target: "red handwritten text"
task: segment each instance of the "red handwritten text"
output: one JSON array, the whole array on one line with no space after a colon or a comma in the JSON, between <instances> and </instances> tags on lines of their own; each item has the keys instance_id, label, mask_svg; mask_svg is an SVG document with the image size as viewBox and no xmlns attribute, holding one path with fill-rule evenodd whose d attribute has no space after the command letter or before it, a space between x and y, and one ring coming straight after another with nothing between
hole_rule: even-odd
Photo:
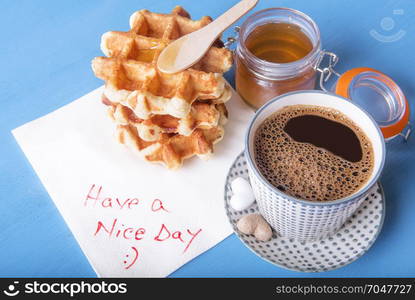
<instances>
[{"instance_id":1,"label":"red handwritten text","mask_svg":"<svg viewBox=\"0 0 415 300\"><path fill-rule=\"evenodd\" d=\"M153 200L151 207L151 209L153 212L162 211L160 210L167 212L169 212L164 206L162 201L160 199L157 199Z\"/></svg>"},{"instance_id":2,"label":"red handwritten text","mask_svg":"<svg viewBox=\"0 0 415 300\"><path fill-rule=\"evenodd\" d=\"M145 205L141 205L143 199L135 198L123 198L104 195L103 186L101 185L92 184L89 188L88 192L83 201L83 206L90 208L101 208L128 211L137 207L145 208L149 213L142 220L150 220L154 218L165 220L172 212L166 208L165 202L157 198L150 202L145 202ZM128 243L135 243L145 238L148 234L146 228L139 226L127 226L121 217L114 217L111 219L102 220L100 216L97 221L94 236L100 236L112 240L118 239L131 241ZM202 229L195 230L193 231L187 228L181 228L178 230L172 225L167 225L163 222L160 226L155 224L156 228L149 228L152 233L154 229L160 228L153 232L149 238L156 245L160 245L161 243L170 244L175 247L181 247L183 255L192 246L193 242L201 233ZM135 246L131 245L130 246L122 261L124 269L128 269L135 265L141 254Z\"/></svg>"},{"instance_id":3,"label":"red handwritten text","mask_svg":"<svg viewBox=\"0 0 415 300\"><path fill-rule=\"evenodd\" d=\"M94 234L95 236L102 232L102 233L110 238L112 237L117 238L123 238L129 240L129 239L142 240L146 231L145 228L140 227L140 228L127 227L123 224L119 224L117 218L115 218L110 226L106 227L102 221L98 221L97 226L97 228Z\"/></svg>"},{"instance_id":4,"label":"red handwritten text","mask_svg":"<svg viewBox=\"0 0 415 300\"><path fill-rule=\"evenodd\" d=\"M179 241L182 243L186 244L186 245L183 252L184 254L188 249L193 241L196 237L202 230L203 229L200 229L194 233L192 232L188 229L184 233L178 230L173 232L169 230L165 224L161 224L161 227L157 235L154 239L154 240L159 242L163 242L170 239Z\"/></svg>"},{"instance_id":5,"label":"red handwritten text","mask_svg":"<svg viewBox=\"0 0 415 300\"><path fill-rule=\"evenodd\" d=\"M108 197L104 197L101 195L102 191L102 186L96 186L94 183L90 188L84 202L84 207L89 205L94 207L98 205L104 208L108 208L131 209L135 206L139 204L139 198L127 198L123 200L117 197L115 198Z\"/></svg>"}]
</instances>

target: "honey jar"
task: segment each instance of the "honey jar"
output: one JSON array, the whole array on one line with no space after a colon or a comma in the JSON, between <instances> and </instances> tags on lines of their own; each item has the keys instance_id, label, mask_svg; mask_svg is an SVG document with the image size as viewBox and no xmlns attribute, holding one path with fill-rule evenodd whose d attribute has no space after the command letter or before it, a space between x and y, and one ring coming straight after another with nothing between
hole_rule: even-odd
<instances>
[{"instance_id":1,"label":"honey jar","mask_svg":"<svg viewBox=\"0 0 415 300\"><path fill-rule=\"evenodd\" d=\"M321 55L321 45L319 29L313 20L302 12L287 8L270 8L258 12L250 16L241 26L235 54L236 69L235 76L236 89L245 101L254 108L258 108L276 96L292 91L314 89L316 81L316 68L320 61Z\"/></svg>"}]
</instances>

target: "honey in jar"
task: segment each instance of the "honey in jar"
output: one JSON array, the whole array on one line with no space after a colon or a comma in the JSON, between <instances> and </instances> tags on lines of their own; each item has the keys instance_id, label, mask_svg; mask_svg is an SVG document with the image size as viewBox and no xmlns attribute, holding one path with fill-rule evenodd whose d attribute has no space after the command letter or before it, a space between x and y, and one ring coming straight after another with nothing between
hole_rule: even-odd
<instances>
[{"instance_id":1,"label":"honey in jar","mask_svg":"<svg viewBox=\"0 0 415 300\"><path fill-rule=\"evenodd\" d=\"M276 96L292 91L310 89L314 89L316 76L315 67L320 56L321 48L318 28L310 18L302 13L294 10L283 8L274 8L258 12L247 19L241 28L236 54L236 71L235 75L237 91L247 103L255 108L259 107Z\"/></svg>"},{"instance_id":2,"label":"honey in jar","mask_svg":"<svg viewBox=\"0 0 415 300\"><path fill-rule=\"evenodd\" d=\"M256 27L248 36L245 45L250 52L257 57L268 62L279 63L288 63L296 61L304 57L312 50L313 46L309 38L302 32L300 27L294 24L282 23L269 23Z\"/></svg>"}]
</instances>

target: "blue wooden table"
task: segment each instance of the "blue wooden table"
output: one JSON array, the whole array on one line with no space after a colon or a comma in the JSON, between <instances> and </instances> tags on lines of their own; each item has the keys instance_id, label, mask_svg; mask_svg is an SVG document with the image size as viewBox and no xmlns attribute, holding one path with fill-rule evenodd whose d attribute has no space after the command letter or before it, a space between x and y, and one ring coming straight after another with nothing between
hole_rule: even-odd
<instances>
[{"instance_id":1,"label":"blue wooden table","mask_svg":"<svg viewBox=\"0 0 415 300\"><path fill-rule=\"evenodd\" d=\"M101 81L95 78L90 67L92 57L101 55L99 47L101 34L109 30L127 30L129 16L133 11L144 8L157 12L168 12L177 4L182 5L196 18L206 15L217 16L237 2L237 0L211 1L173 0L135 0L127 1L107 0L23 1L3 0L0 12L1 43L0 50L0 97L1 101L0 120L0 276L37 276L92 277L96 276L61 216L11 134L12 129L52 111L66 104L101 85ZM253 254L233 235L173 273L172 277L195 276L272 276L276 277L347 276L415 276L415 136L407 143L388 143L387 161L382 180L386 195L387 213L383 229L378 239L368 253L355 262L338 270L316 274L304 274L285 270L267 263ZM413 112L415 111L414 58L415 39L415 0L367 0L363 1L341 0L261 0L255 10L276 6L283 6L298 9L311 16L320 27L324 48L340 55L339 72L358 66L368 66L382 70L398 82L406 94ZM233 72L226 75L233 83ZM378 33L374 38L369 31Z\"/></svg>"}]
</instances>

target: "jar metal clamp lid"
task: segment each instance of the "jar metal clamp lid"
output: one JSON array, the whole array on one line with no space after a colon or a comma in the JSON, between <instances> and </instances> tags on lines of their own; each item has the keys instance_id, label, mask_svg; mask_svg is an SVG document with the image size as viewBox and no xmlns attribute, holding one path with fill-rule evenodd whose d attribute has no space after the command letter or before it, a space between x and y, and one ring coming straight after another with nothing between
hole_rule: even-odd
<instances>
[{"instance_id":1,"label":"jar metal clamp lid","mask_svg":"<svg viewBox=\"0 0 415 300\"><path fill-rule=\"evenodd\" d=\"M367 111L375 120L383 133L385 140L390 140L401 135L407 142L411 132L411 126L409 121L410 111L408 102L404 94L400 88L390 77L379 71L371 68L361 67L350 69L341 75L333 69L339 58L333 53L324 51L319 65L317 65L317 71L321 72L320 81L320 86L323 91L327 91L324 85L333 73L335 76L339 77L330 91L350 100L357 104ZM321 62L325 57L329 58L328 66L324 68L320 67Z\"/></svg>"}]
</instances>

